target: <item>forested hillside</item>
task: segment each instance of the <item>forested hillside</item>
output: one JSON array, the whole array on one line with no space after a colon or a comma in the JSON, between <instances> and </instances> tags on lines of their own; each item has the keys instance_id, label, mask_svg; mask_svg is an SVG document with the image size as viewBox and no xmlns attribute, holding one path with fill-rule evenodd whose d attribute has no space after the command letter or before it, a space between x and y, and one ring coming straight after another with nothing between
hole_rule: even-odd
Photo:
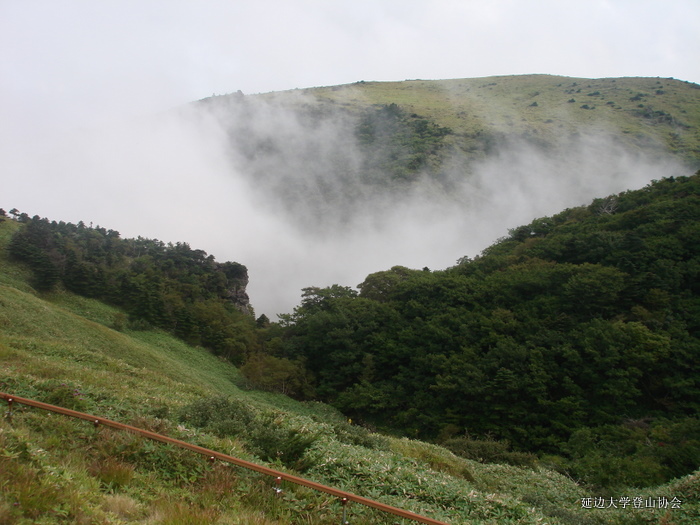
<instances>
[{"instance_id":1,"label":"forested hillside","mask_svg":"<svg viewBox=\"0 0 700 525\"><path fill-rule=\"evenodd\" d=\"M200 250L143 239L122 239L116 231L51 221L12 211L13 220L3 214L2 241L15 264L3 263L0 338L1 385L16 394L135 420L213 446L242 447L240 454L278 463L312 478L377 497L454 521L473 516L495 524L501 517L529 523L545 518L554 523L615 522L678 517L685 524L696 514L697 468L700 463L699 368L700 175L660 179L644 188L613 195L516 228L478 256L441 271L396 267L369 275L356 289L339 285L305 288L302 303L279 323L254 318L244 298L245 266L218 262ZM185 484L200 507L189 511L170 504L170 516L224 516L238 500L233 496L211 509L211 478L217 470L129 439L123 451L116 440L67 425L76 436L48 455L44 450L57 438L39 422L39 414L21 413L0 434L2 472L23 480L21 487L0 483L0 516L19 524L22 516L60 522L60 516L156 516ZM309 495L294 495L284 507L261 500L266 512L283 520L303 514L314 523L333 521L332 510ZM643 490L678 506L620 512L615 509L586 514L586 494L618 501ZM266 486L248 478L233 482L226 473L226 481L254 495L241 501L254 508ZM164 335L160 327L241 365L238 369ZM59 491L41 488L41 471L67 472ZM104 468L75 459L88 442L95 457L111 458ZM404 437L429 439L443 447L369 433L368 428ZM341 409L350 422L315 401L326 401ZM115 304L121 309L73 296L69 291ZM155 504L148 493L155 482L160 495ZM40 492L51 508L28 496ZM278 394L286 394L311 402L298 404ZM316 501L313 511L303 510L304 501ZM68 499L94 502L75 507ZM72 465L85 465L79 476Z\"/></svg>"},{"instance_id":2,"label":"forested hillside","mask_svg":"<svg viewBox=\"0 0 700 525\"><path fill-rule=\"evenodd\" d=\"M403 435L436 440L468 458L531 465L537 455L576 478L605 487L660 483L693 471L700 463L699 325L700 321L700 173L693 176L661 179L642 189L609 196L514 229L475 259L464 258L455 266L441 271L415 270L400 266L371 274L355 289L339 285L305 288L301 304L277 324L262 316L256 321L245 296L246 268L236 263L218 263L203 251L146 239L122 239L113 231L31 217L13 210L19 226L8 247L12 257L30 265L38 291L59 287L122 307L129 315L114 316L113 328L164 328L187 342L202 345L237 364L252 387L330 403L358 422Z\"/></svg>"},{"instance_id":3,"label":"forested hillside","mask_svg":"<svg viewBox=\"0 0 700 525\"><path fill-rule=\"evenodd\" d=\"M315 398L334 404L350 416L388 430L442 441L459 453L476 454L469 438L502 440L518 451L549 455L551 461L580 478L600 485L651 484L690 472L700 464L700 392L697 380L700 375L700 173L693 176L663 179L644 188L607 197L516 228L474 259L465 258L446 271L413 270L399 266L369 275L355 290L348 287L308 288L294 313L283 318L281 337L267 349L277 357L302 362L314 377Z\"/></svg>"},{"instance_id":4,"label":"forested hillside","mask_svg":"<svg viewBox=\"0 0 700 525\"><path fill-rule=\"evenodd\" d=\"M434 444L374 433L320 402L297 402L283 395L251 389L236 367L200 347L189 346L131 313L124 326L125 310L69 292L59 280L50 290L38 289L43 249L24 242L31 223L19 214L16 220L0 219L0 391L66 407L143 428L387 503L449 523L604 524L628 525L663 521L686 525L697 522L698 473L646 489L629 486L612 493L579 484L530 455L508 452L496 441L462 441L481 448L478 459L462 458ZM352 524L395 524L396 518L356 504L343 507L337 499L285 482L280 485L260 475L126 433L15 403L0 419L0 523L8 525L86 523L144 523L337 524L344 507ZM281 327L260 320L259 336L268 350L278 346ZM33 254L28 264L7 256L12 236ZM259 362L276 365L279 381L270 385L279 389L285 378L282 359ZM167 281L154 263L148 278ZM88 231L71 238L79 246L80 237L100 228L83 227ZM193 285L185 273L176 280ZM653 501L654 509L637 502ZM601 508L613 501L621 506ZM44 228L47 221L32 218ZM129 256L121 262L129 269Z\"/></svg>"},{"instance_id":5,"label":"forested hillside","mask_svg":"<svg viewBox=\"0 0 700 525\"><path fill-rule=\"evenodd\" d=\"M37 164L71 187L109 179L111 190L74 194L97 205L113 189L148 182L130 216L152 232L193 232L192 243L248 254L242 262L222 262L187 243L122 237L117 230L0 209L0 390L131 422L456 523L696 523L700 443L700 171L700 143L700 85L668 78L577 78L529 75L431 81L371 82L252 95L237 93L204 99L158 117L92 137L77 134ZM269 483L149 444L21 409L0 422L0 523L243 523L337 523L336 501L288 487L272 502ZM659 506L593 509L586 502L631 500L656 501ZM250 305L248 267L265 283ZM357 523L388 523L391 518L356 510ZM276 322L252 309L262 295L268 315L284 311ZM200 219L193 227L172 221L179 214ZM506 232L504 223L516 228L474 257L487 243ZM430 263L410 256L440 252ZM81 214L81 202L63 206Z\"/></svg>"},{"instance_id":6,"label":"forested hillside","mask_svg":"<svg viewBox=\"0 0 700 525\"><path fill-rule=\"evenodd\" d=\"M246 292L248 277L246 266L233 262L219 263L203 250L193 249L186 243L166 244L156 239L122 239L118 231L84 225L52 221L12 209L9 213L24 226L13 236L8 248L11 257L28 265L33 271L33 286L40 291L49 291L59 286L82 296L97 299L123 308L127 314L115 318L113 327L119 330L126 327L161 328L191 344L201 345L235 362L240 362L254 339L252 311ZM7 216L2 210L0 220Z\"/></svg>"}]
</instances>

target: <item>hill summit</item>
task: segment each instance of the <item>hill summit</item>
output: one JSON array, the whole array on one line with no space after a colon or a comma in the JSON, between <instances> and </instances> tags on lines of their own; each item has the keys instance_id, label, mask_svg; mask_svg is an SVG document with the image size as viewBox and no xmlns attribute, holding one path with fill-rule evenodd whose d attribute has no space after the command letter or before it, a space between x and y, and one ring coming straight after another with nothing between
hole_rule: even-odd
<instances>
[{"instance_id":1,"label":"hill summit","mask_svg":"<svg viewBox=\"0 0 700 525\"><path fill-rule=\"evenodd\" d=\"M565 172L590 156L603 157L613 171L621 154L644 161L674 158L691 172L700 167L700 85L671 79L651 78L620 78L588 79L541 75L526 75L446 80L409 80L401 82L365 82L254 95L238 93L204 99L196 103L196 110L212 115L226 131L236 166L256 186L284 207L290 218L306 228L318 227L320 221L332 228L352 220L354 214L384 200L394 198L428 182L431 191L465 200L464 191L457 190L466 184L478 187L477 177L489 159L508 157L507 164L515 165L536 157L555 162Z\"/></svg>"}]
</instances>

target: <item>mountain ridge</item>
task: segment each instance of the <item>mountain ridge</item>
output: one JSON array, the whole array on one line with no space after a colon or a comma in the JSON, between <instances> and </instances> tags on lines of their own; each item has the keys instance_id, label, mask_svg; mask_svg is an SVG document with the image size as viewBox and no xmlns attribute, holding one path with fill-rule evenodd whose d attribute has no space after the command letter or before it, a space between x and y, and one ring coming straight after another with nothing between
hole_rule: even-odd
<instances>
[{"instance_id":1,"label":"mountain ridge","mask_svg":"<svg viewBox=\"0 0 700 525\"><path fill-rule=\"evenodd\" d=\"M427 81L369 82L250 95L238 93L207 98L190 105L189 110L215 120L225 134L233 169L260 193L259 200L308 233L329 224L331 228L342 228L360 216L373 216L384 203L403 202L407 196L421 191L433 200L443 200L468 206L483 184L480 180L486 170L506 170L509 164L518 166L521 180L534 175L527 173L528 164L541 164L540 171L561 170L563 179L584 178L592 171L608 170L613 179L629 167L623 163L677 163L677 172L665 175L685 175L700 168L700 86L672 79L640 78L579 79L544 75L527 75Z\"/></svg>"},{"instance_id":2,"label":"mountain ridge","mask_svg":"<svg viewBox=\"0 0 700 525\"><path fill-rule=\"evenodd\" d=\"M695 103L699 95L700 85L671 78L649 77L583 78L541 74L529 75L512 75L438 80L366 81L333 86L306 88L245 96L281 102L287 96L310 95L319 104L338 105L347 109L394 103L451 129L469 143L479 134L541 134L548 138L563 128L573 133L580 124L615 125L625 134L654 136L661 144L670 145L688 160L697 161L699 156L697 124L700 116ZM675 145L648 128L657 126L664 132L679 133ZM233 93L201 100L207 102L241 96Z\"/></svg>"}]
</instances>

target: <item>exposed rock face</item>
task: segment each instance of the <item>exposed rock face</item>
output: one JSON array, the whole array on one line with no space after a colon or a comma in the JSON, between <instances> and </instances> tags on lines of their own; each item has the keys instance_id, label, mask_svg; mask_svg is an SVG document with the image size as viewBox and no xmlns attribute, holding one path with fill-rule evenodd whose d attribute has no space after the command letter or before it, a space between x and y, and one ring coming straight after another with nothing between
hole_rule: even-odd
<instances>
[{"instance_id":1,"label":"exposed rock face","mask_svg":"<svg viewBox=\"0 0 700 525\"><path fill-rule=\"evenodd\" d=\"M243 264L232 262L226 262L220 265L220 268L226 276L227 282L225 298L229 299L237 309L247 315L254 315L253 309L250 304L249 298L246 289L249 279L247 269Z\"/></svg>"},{"instance_id":2,"label":"exposed rock face","mask_svg":"<svg viewBox=\"0 0 700 525\"><path fill-rule=\"evenodd\" d=\"M246 291L246 287L248 283L247 275L245 280L230 281L227 289L228 297L238 310L247 315L253 315L253 308L250 306L249 297Z\"/></svg>"}]
</instances>

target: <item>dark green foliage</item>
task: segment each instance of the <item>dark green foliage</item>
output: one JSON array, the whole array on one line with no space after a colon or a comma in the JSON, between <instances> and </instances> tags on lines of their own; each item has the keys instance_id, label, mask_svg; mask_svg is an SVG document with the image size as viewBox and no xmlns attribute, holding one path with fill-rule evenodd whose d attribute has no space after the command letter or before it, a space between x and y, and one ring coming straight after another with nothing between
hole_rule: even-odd
<instances>
[{"instance_id":1,"label":"dark green foliage","mask_svg":"<svg viewBox=\"0 0 700 525\"><path fill-rule=\"evenodd\" d=\"M284 428L281 422L275 414L267 413L259 416L248 429L247 435L251 451L265 461L278 461L289 467L300 470L304 470L312 466L304 461L304 455L317 439L316 435L295 429Z\"/></svg>"},{"instance_id":2,"label":"dark green foliage","mask_svg":"<svg viewBox=\"0 0 700 525\"><path fill-rule=\"evenodd\" d=\"M34 286L41 291L49 290L59 282L60 278L58 266L61 255L50 241L51 232L48 220L35 217L35 220L19 220L27 223L27 227L14 235L9 247L12 256L29 264L34 272Z\"/></svg>"},{"instance_id":3,"label":"dark green foliage","mask_svg":"<svg viewBox=\"0 0 700 525\"><path fill-rule=\"evenodd\" d=\"M660 419L625 420L622 424L580 429L575 432L562 448L570 458L568 467L571 474L592 484L602 487L612 488L628 486L647 486L659 484L670 478L682 476L696 469L700 461L700 420L692 418L674 420Z\"/></svg>"},{"instance_id":4,"label":"dark green foliage","mask_svg":"<svg viewBox=\"0 0 700 525\"><path fill-rule=\"evenodd\" d=\"M310 385L311 381L302 361L293 361L286 358L280 358L260 352L249 354L240 370L253 388L268 391L275 392L294 397L309 397L314 392Z\"/></svg>"},{"instance_id":5,"label":"dark green foliage","mask_svg":"<svg viewBox=\"0 0 700 525\"><path fill-rule=\"evenodd\" d=\"M213 397L199 400L183 408L179 415L179 419L186 424L201 428L209 428L218 434L229 435L243 434L253 421L255 413L249 405L237 400L225 397Z\"/></svg>"},{"instance_id":6,"label":"dark green foliage","mask_svg":"<svg viewBox=\"0 0 700 525\"><path fill-rule=\"evenodd\" d=\"M700 371L700 174L690 177L662 179L639 191L629 191L516 228L474 260L465 258L455 267L439 272L411 270L401 267L372 274L359 286L360 293L341 287L307 289L301 305L285 321L285 333L275 355L303 360L315 378L317 398L332 403L353 418L413 436L435 437L448 428L511 443L515 453L526 451L565 455L578 475L595 483L613 485L623 479L611 472L606 479L595 479L594 472L608 461L602 452L569 446L584 429L616 428L625 420L671 421L670 426L698 413L700 397L697 381ZM697 468L696 448L688 440L668 442L668 457L641 454L633 448L621 450L620 471L637 472L641 483L652 484ZM670 467L670 457L692 457ZM610 442L626 440L621 433Z\"/></svg>"},{"instance_id":7,"label":"dark green foliage","mask_svg":"<svg viewBox=\"0 0 700 525\"><path fill-rule=\"evenodd\" d=\"M209 430L222 437L227 436L239 437L245 441L250 451L266 461L278 461L290 467L304 468L303 460L304 452L318 439L315 435L284 427L275 413L259 413L247 404L233 399L221 397L203 399L183 408L178 418L184 423Z\"/></svg>"},{"instance_id":8,"label":"dark green foliage","mask_svg":"<svg viewBox=\"0 0 700 525\"><path fill-rule=\"evenodd\" d=\"M357 126L355 133L365 154L363 170L366 177L379 180L384 178L380 173L389 173L392 179L408 181L416 178L419 170L430 168L443 144L444 136L451 135L452 131L416 114L409 114L393 102L365 112ZM379 173L373 174L378 169Z\"/></svg>"},{"instance_id":9,"label":"dark green foliage","mask_svg":"<svg viewBox=\"0 0 700 525\"><path fill-rule=\"evenodd\" d=\"M33 270L35 287L39 290L49 290L60 284L74 293L106 301L123 308L129 315L129 327L135 329L162 328L192 344L200 344L239 364L245 353L254 347L254 322L245 299L245 289L248 279L246 266L233 262L218 263L204 251L191 249L187 243L167 244L160 241L141 238L123 240L116 231L103 228L53 221L35 216L24 220L24 226L13 237L9 247L11 256L26 263ZM125 329L126 323L121 318L114 328Z\"/></svg>"},{"instance_id":10,"label":"dark green foliage","mask_svg":"<svg viewBox=\"0 0 700 525\"><path fill-rule=\"evenodd\" d=\"M485 463L494 463L509 464L517 466L521 466L534 467L537 461L537 457L533 454L529 453L517 452L511 451L508 443L503 441L487 440L474 440L466 438L452 438L440 444L457 455L465 458Z\"/></svg>"}]
</instances>

